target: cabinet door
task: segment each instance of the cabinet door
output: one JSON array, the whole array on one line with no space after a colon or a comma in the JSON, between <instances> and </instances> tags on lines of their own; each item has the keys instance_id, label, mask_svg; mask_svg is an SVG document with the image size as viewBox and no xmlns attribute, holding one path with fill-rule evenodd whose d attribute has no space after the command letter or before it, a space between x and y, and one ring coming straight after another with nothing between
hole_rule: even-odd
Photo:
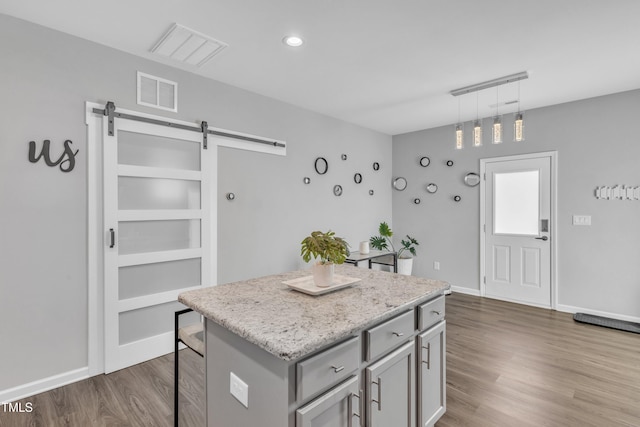
<instances>
[{"instance_id":1,"label":"cabinet door","mask_svg":"<svg viewBox=\"0 0 640 427\"><path fill-rule=\"evenodd\" d=\"M415 364L414 353L415 343L412 341L405 344L387 356L365 369L367 397L366 403L368 424L369 427L413 427L415 420L414 401L415 397L414 368Z\"/></svg>"},{"instance_id":2,"label":"cabinet door","mask_svg":"<svg viewBox=\"0 0 640 427\"><path fill-rule=\"evenodd\" d=\"M423 427L431 427L443 415L446 409L446 323L444 321L418 336L417 341L419 358L418 363L418 417L419 421L418 426Z\"/></svg>"},{"instance_id":3,"label":"cabinet door","mask_svg":"<svg viewBox=\"0 0 640 427\"><path fill-rule=\"evenodd\" d=\"M361 415L360 404L361 394L358 389L359 378L353 375L350 379L338 385L332 389L296 411L296 427L353 427L360 426L360 421Z\"/></svg>"}]
</instances>

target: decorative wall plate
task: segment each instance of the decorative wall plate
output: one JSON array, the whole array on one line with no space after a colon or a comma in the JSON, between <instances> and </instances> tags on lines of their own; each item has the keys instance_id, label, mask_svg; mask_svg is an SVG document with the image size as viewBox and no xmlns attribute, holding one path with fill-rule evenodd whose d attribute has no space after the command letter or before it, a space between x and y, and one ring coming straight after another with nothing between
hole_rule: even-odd
<instances>
[{"instance_id":1,"label":"decorative wall plate","mask_svg":"<svg viewBox=\"0 0 640 427\"><path fill-rule=\"evenodd\" d=\"M306 184L310 184L310 180L311 181L309 177L304 177L303 182Z\"/></svg>"},{"instance_id":2,"label":"decorative wall plate","mask_svg":"<svg viewBox=\"0 0 640 427\"><path fill-rule=\"evenodd\" d=\"M461 196L457 195L456 194L453 198L455 202L460 202L461 200Z\"/></svg>"},{"instance_id":3,"label":"decorative wall plate","mask_svg":"<svg viewBox=\"0 0 640 427\"><path fill-rule=\"evenodd\" d=\"M419 163L422 167L426 167L429 166L430 162L430 158L425 156L423 157L421 157L420 161L419 159Z\"/></svg>"},{"instance_id":4,"label":"decorative wall plate","mask_svg":"<svg viewBox=\"0 0 640 427\"><path fill-rule=\"evenodd\" d=\"M325 174L328 170L328 163L326 159L322 157L319 157L315 159L314 167L317 173L321 175Z\"/></svg>"},{"instance_id":5,"label":"decorative wall plate","mask_svg":"<svg viewBox=\"0 0 640 427\"><path fill-rule=\"evenodd\" d=\"M448 167L452 167L454 164L455 163L451 160L447 160L446 163L446 164Z\"/></svg>"},{"instance_id":6,"label":"decorative wall plate","mask_svg":"<svg viewBox=\"0 0 640 427\"><path fill-rule=\"evenodd\" d=\"M393 186L396 190L401 191L403 191L407 186L407 180L403 177L397 177L393 182Z\"/></svg>"},{"instance_id":7,"label":"decorative wall plate","mask_svg":"<svg viewBox=\"0 0 640 427\"><path fill-rule=\"evenodd\" d=\"M464 183L467 185L472 187L478 185L480 182L480 176L477 174L472 172L465 175L464 179Z\"/></svg>"},{"instance_id":8,"label":"decorative wall plate","mask_svg":"<svg viewBox=\"0 0 640 427\"><path fill-rule=\"evenodd\" d=\"M333 192L335 196L341 196L343 191L341 185L335 185L333 189Z\"/></svg>"},{"instance_id":9,"label":"decorative wall plate","mask_svg":"<svg viewBox=\"0 0 640 427\"><path fill-rule=\"evenodd\" d=\"M373 165L373 170L378 171L380 168L380 164L378 162L374 162Z\"/></svg>"},{"instance_id":10,"label":"decorative wall plate","mask_svg":"<svg viewBox=\"0 0 640 427\"><path fill-rule=\"evenodd\" d=\"M431 183L426 186L426 190L428 193L432 193L432 194L437 192L438 188L436 184L435 183Z\"/></svg>"},{"instance_id":11,"label":"decorative wall plate","mask_svg":"<svg viewBox=\"0 0 640 427\"><path fill-rule=\"evenodd\" d=\"M356 173L354 176L354 181L356 184L360 184L362 181L362 175L360 173Z\"/></svg>"}]
</instances>

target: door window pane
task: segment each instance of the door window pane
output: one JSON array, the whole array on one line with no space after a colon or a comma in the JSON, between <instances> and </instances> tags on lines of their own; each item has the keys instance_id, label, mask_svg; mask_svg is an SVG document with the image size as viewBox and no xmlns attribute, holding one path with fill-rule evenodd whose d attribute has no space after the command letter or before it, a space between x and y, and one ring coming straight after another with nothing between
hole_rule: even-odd
<instances>
[{"instance_id":1,"label":"door window pane","mask_svg":"<svg viewBox=\"0 0 640 427\"><path fill-rule=\"evenodd\" d=\"M200 182L196 181L169 179L129 177L122 176L118 178L118 206L120 210L134 210L171 209L200 209Z\"/></svg>"},{"instance_id":2,"label":"door window pane","mask_svg":"<svg viewBox=\"0 0 640 427\"><path fill-rule=\"evenodd\" d=\"M119 226L119 235L118 240L120 255L128 254L197 248L200 248L200 220L155 220L153 221L137 221L121 222Z\"/></svg>"},{"instance_id":3,"label":"door window pane","mask_svg":"<svg viewBox=\"0 0 640 427\"><path fill-rule=\"evenodd\" d=\"M121 300L190 287L201 285L201 258L191 259L121 267L118 272L119 298Z\"/></svg>"},{"instance_id":4,"label":"door window pane","mask_svg":"<svg viewBox=\"0 0 640 427\"><path fill-rule=\"evenodd\" d=\"M125 312L119 314L119 345L127 344L132 342L164 333L174 331L174 312L185 308L185 306L178 302L172 302L153 306L150 306ZM196 312L186 313L181 319L181 324L190 324L199 321L199 314Z\"/></svg>"},{"instance_id":5,"label":"door window pane","mask_svg":"<svg viewBox=\"0 0 640 427\"><path fill-rule=\"evenodd\" d=\"M538 235L539 213L539 170L531 171L499 173L494 173L494 234Z\"/></svg>"},{"instance_id":6,"label":"door window pane","mask_svg":"<svg viewBox=\"0 0 640 427\"><path fill-rule=\"evenodd\" d=\"M118 164L138 166L190 170L196 171L200 170L200 156L201 152L200 143L152 135L142 134L124 131L118 131Z\"/></svg>"}]
</instances>

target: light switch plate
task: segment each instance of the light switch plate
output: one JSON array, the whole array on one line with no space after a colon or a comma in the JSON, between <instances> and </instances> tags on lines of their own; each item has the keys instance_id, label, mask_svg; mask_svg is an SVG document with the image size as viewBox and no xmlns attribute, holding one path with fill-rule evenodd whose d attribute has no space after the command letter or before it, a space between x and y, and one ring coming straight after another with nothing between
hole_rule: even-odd
<instances>
[{"instance_id":1,"label":"light switch plate","mask_svg":"<svg viewBox=\"0 0 640 427\"><path fill-rule=\"evenodd\" d=\"M230 372L230 393L243 405L248 408L248 385L232 372Z\"/></svg>"},{"instance_id":2,"label":"light switch plate","mask_svg":"<svg viewBox=\"0 0 640 427\"><path fill-rule=\"evenodd\" d=\"M591 216L589 215L573 215L573 219L572 224L575 225L581 225L590 226L591 224Z\"/></svg>"}]
</instances>

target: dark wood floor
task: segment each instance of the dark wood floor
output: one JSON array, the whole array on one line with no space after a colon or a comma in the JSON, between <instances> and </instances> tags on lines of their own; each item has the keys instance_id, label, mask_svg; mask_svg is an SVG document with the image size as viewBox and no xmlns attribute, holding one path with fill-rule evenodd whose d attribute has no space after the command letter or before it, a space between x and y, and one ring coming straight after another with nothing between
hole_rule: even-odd
<instances>
[{"instance_id":1,"label":"dark wood floor","mask_svg":"<svg viewBox=\"0 0 640 427\"><path fill-rule=\"evenodd\" d=\"M456 294L447 298L447 411L436 427L461 426L486 427L501 426L566 426L593 427L640 426L640 335L574 322L570 314L470 296Z\"/></svg>"},{"instance_id":2,"label":"dark wood floor","mask_svg":"<svg viewBox=\"0 0 640 427\"><path fill-rule=\"evenodd\" d=\"M576 323L569 314L458 294L447 297L447 412L436 426L503 427L551 426L564 427L640 427L640 335ZM173 422L173 355L169 355L108 375L102 375L26 399L21 403L31 402L34 409L31 414L4 414L0 406L0 426L171 426ZM181 358L181 426L204 426L204 360L189 350L182 350Z\"/></svg>"}]
</instances>

